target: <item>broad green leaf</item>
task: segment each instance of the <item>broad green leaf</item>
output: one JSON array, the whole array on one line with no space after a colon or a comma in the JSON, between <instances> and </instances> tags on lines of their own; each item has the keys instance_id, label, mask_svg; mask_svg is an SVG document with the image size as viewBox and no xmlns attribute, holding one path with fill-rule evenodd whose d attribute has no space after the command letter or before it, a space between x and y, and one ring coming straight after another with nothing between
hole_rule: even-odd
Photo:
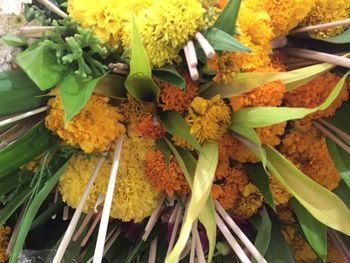
<instances>
[{"instance_id":1,"label":"broad green leaf","mask_svg":"<svg viewBox=\"0 0 350 263\"><path fill-rule=\"evenodd\" d=\"M214 204L210 194L213 177L216 169L218 149L216 144L205 144L203 148L203 153L200 155L195 172L194 169L195 160L189 152L179 148L181 155L179 152L168 139L167 142L172 150L192 190L192 196L189 205L188 211L192 213L188 213L180 231L180 236L173 250L165 262L173 262L172 258L178 258L188 238L193 223L197 217L198 217L202 224L205 226L209 242L208 262L211 262L214 253L216 241L216 225ZM205 187L209 187L209 189L205 189Z\"/></svg>"},{"instance_id":2,"label":"broad green leaf","mask_svg":"<svg viewBox=\"0 0 350 263\"><path fill-rule=\"evenodd\" d=\"M141 39L135 22L133 18L132 43L132 52L130 64L130 73L125 83L127 89L130 94L137 99L143 101L151 101L155 100L158 96L160 90L158 86L154 82L152 78L151 66L145 49L141 40Z\"/></svg>"},{"instance_id":3,"label":"broad green leaf","mask_svg":"<svg viewBox=\"0 0 350 263\"><path fill-rule=\"evenodd\" d=\"M334 67L334 65L326 63L323 63L294 70L287 72L280 72L262 73L258 72L236 73L232 74L232 79L229 83L219 82L212 82L212 85L204 90L200 95L206 98L210 98L214 96L219 94L223 98L227 98L231 97L247 92L251 91L258 87L270 82L277 80L281 80L284 84L288 92L308 82Z\"/></svg>"},{"instance_id":4,"label":"broad green leaf","mask_svg":"<svg viewBox=\"0 0 350 263\"><path fill-rule=\"evenodd\" d=\"M172 65L169 65L158 68L156 68L152 70L153 75L160 80L169 84L176 86L180 88L185 89L186 85L186 83L184 79L182 77L177 71L175 67Z\"/></svg>"},{"instance_id":5,"label":"broad green leaf","mask_svg":"<svg viewBox=\"0 0 350 263\"><path fill-rule=\"evenodd\" d=\"M28 205L26 210L24 214L16 237L11 255L8 263L16 263L19 255L22 249L27 235L30 229L31 224L35 217L40 207L54 187L57 183L61 175L64 170L68 160L63 158L58 160L61 165L53 175L46 181L44 185L31 201Z\"/></svg>"},{"instance_id":6,"label":"broad green leaf","mask_svg":"<svg viewBox=\"0 0 350 263\"><path fill-rule=\"evenodd\" d=\"M27 49L21 53L17 56L16 60L18 64L34 82L41 90L46 90L51 88L58 84L63 77L66 67L58 62L54 50L48 48L40 44L34 43Z\"/></svg>"},{"instance_id":7,"label":"broad green leaf","mask_svg":"<svg viewBox=\"0 0 350 263\"><path fill-rule=\"evenodd\" d=\"M162 153L164 160L167 166L168 167L169 167L171 151L167 143L164 139L157 139L155 143L155 147Z\"/></svg>"},{"instance_id":8,"label":"broad green leaf","mask_svg":"<svg viewBox=\"0 0 350 263\"><path fill-rule=\"evenodd\" d=\"M40 91L37 87L35 83L31 80L28 77L23 71L11 71L7 72L0 72L0 116L5 116L29 110L45 105L47 101L47 98L40 96L44 94L44 92Z\"/></svg>"},{"instance_id":9,"label":"broad green leaf","mask_svg":"<svg viewBox=\"0 0 350 263\"><path fill-rule=\"evenodd\" d=\"M327 230L326 226L322 224L313 217L295 198L291 198L289 201L297 217L306 238L318 256L325 262L327 254Z\"/></svg>"},{"instance_id":10,"label":"broad green leaf","mask_svg":"<svg viewBox=\"0 0 350 263\"><path fill-rule=\"evenodd\" d=\"M271 239L267 251L265 255L265 259L269 262L274 263L295 263L294 258L292 253L281 231L279 223L274 217L271 217L272 226Z\"/></svg>"},{"instance_id":11,"label":"broad green leaf","mask_svg":"<svg viewBox=\"0 0 350 263\"><path fill-rule=\"evenodd\" d=\"M335 36L322 39L316 38L316 39L336 44L345 44L350 42L350 27L348 27L344 32L340 34Z\"/></svg>"},{"instance_id":12,"label":"broad green leaf","mask_svg":"<svg viewBox=\"0 0 350 263\"><path fill-rule=\"evenodd\" d=\"M220 14L213 26L214 27L219 29L225 32L230 35L233 35L235 31L236 22L240 7L241 3L241 0L229 0L224 9Z\"/></svg>"},{"instance_id":13,"label":"broad green leaf","mask_svg":"<svg viewBox=\"0 0 350 263\"><path fill-rule=\"evenodd\" d=\"M174 111L165 111L160 113L160 116L162 123L167 131L168 132L173 135L175 135L185 140L195 148L196 150L201 151L202 149L196 138L192 135L190 133L190 128L182 116L178 112Z\"/></svg>"},{"instance_id":14,"label":"broad green leaf","mask_svg":"<svg viewBox=\"0 0 350 263\"><path fill-rule=\"evenodd\" d=\"M272 224L269 216L267 211L265 207L264 206L260 213L261 217L259 220L254 220L254 226L257 230L257 234L255 240L254 245L263 256L264 256L268 248L270 243L271 237ZM251 219L257 219L257 215L255 217ZM252 261L256 263L256 260Z\"/></svg>"},{"instance_id":15,"label":"broad green leaf","mask_svg":"<svg viewBox=\"0 0 350 263\"><path fill-rule=\"evenodd\" d=\"M324 118L322 119L332 124L343 131L349 134L350 134L350 122L345 121L343 120L347 119L350 114L350 105L348 102L344 102L342 105L336 112L337 113L332 116L327 118Z\"/></svg>"},{"instance_id":16,"label":"broad green leaf","mask_svg":"<svg viewBox=\"0 0 350 263\"><path fill-rule=\"evenodd\" d=\"M92 94L99 80L103 78L103 76L93 79L86 78L82 78L78 75L74 73L69 73L63 80L60 85L59 90L65 114L64 120L66 124L85 106Z\"/></svg>"},{"instance_id":17,"label":"broad green leaf","mask_svg":"<svg viewBox=\"0 0 350 263\"><path fill-rule=\"evenodd\" d=\"M1 39L6 45L14 47L19 47L26 46L27 44L27 39L23 38L24 37L19 37L15 35L9 34L6 35L1 38Z\"/></svg>"},{"instance_id":18,"label":"broad green leaf","mask_svg":"<svg viewBox=\"0 0 350 263\"><path fill-rule=\"evenodd\" d=\"M65 205L62 200L59 200L53 204L49 207L41 214L36 218L35 219L32 224L30 230L32 230L44 224L48 221L49 221L52 216L53 215L60 211L64 206Z\"/></svg>"},{"instance_id":19,"label":"broad green leaf","mask_svg":"<svg viewBox=\"0 0 350 263\"><path fill-rule=\"evenodd\" d=\"M350 210L350 189L346 184L344 181L340 181L339 185L332 191L338 196L339 196L348 207Z\"/></svg>"},{"instance_id":20,"label":"broad green leaf","mask_svg":"<svg viewBox=\"0 0 350 263\"><path fill-rule=\"evenodd\" d=\"M275 210L277 210L276 209L273 197L271 191L269 181L269 177L264 168L261 164L257 164L248 163L244 164L244 167L247 172L248 176L257 187L261 193L268 204Z\"/></svg>"},{"instance_id":21,"label":"broad green leaf","mask_svg":"<svg viewBox=\"0 0 350 263\"><path fill-rule=\"evenodd\" d=\"M37 124L22 136L2 149L0 151L0 178L5 175L12 172L33 159L38 156L45 151L51 148L57 142L57 138L52 135L44 126L43 121Z\"/></svg>"},{"instance_id":22,"label":"broad green leaf","mask_svg":"<svg viewBox=\"0 0 350 263\"><path fill-rule=\"evenodd\" d=\"M344 203L333 193L314 181L299 170L282 155L272 147L264 144L263 148L265 149L267 156L267 166L270 171L303 206L320 222L330 227L346 234L350 236L350 224L348 223L350 220L350 211Z\"/></svg>"},{"instance_id":23,"label":"broad green leaf","mask_svg":"<svg viewBox=\"0 0 350 263\"><path fill-rule=\"evenodd\" d=\"M250 107L241 109L233 114L232 123L234 125L253 128L264 127L290 120L301 119L308 115L317 111L327 109L337 97L342 89L344 84L347 77L350 73L350 70L340 80L333 89L325 101L317 107L313 108L285 107Z\"/></svg>"},{"instance_id":24,"label":"broad green leaf","mask_svg":"<svg viewBox=\"0 0 350 263\"><path fill-rule=\"evenodd\" d=\"M226 51L245 52L250 52L251 50L233 37L225 32L217 28L213 27L211 27L203 32L203 34L207 39L214 49L218 51Z\"/></svg>"},{"instance_id":25,"label":"broad green leaf","mask_svg":"<svg viewBox=\"0 0 350 263\"><path fill-rule=\"evenodd\" d=\"M337 169L345 183L346 183L349 188L350 186L350 155L340 147L333 141L330 138L326 137L326 141L327 147L331 157L335 164Z\"/></svg>"},{"instance_id":26,"label":"broad green leaf","mask_svg":"<svg viewBox=\"0 0 350 263\"><path fill-rule=\"evenodd\" d=\"M24 169L18 169L2 177L1 176L0 191L0 196L3 196L9 193L13 190L22 185L27 183L32 180L33 173Z\"/></svg>"},{"instance_id":27,"label":"broad green leaf","mask_svg":"<svg viewBox=\"0 0 350 263\"><path fill-rule=\"evenodd\" d=\"M122 99L126 99L127 97L127 93L125 87L125 77L120 76L116 74L108 74L104 76L98 81L98 82L95 88L94 92L101 95L111 97L109 98Z\"/></svg>"}]
</instances>

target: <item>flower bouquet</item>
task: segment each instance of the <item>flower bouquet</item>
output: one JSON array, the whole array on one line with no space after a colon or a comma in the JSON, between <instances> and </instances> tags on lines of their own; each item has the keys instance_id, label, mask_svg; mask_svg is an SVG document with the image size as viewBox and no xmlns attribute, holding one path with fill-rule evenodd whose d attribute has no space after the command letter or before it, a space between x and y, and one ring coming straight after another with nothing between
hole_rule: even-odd
<instances>
[{"instance_id":1,"label":"flower bouquet","mask_svg":"<svg viewBox=\"0 0 350 263\"><path fill-rule=\"evenodd\" d=\"M0 26L0 179L0 262L162 262L260 262L350 262L350 142L348 77L350 65L350 2L346 0L219 0L135 0L131 1L103 0L0 0Z\"/></svg>"}]
</instances>

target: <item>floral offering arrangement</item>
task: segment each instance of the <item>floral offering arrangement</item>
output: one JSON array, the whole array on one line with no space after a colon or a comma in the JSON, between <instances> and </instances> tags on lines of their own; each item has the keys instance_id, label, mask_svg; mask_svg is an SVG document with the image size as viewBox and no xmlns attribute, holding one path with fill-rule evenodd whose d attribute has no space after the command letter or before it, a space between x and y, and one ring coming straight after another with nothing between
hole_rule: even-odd
<instances>
[{"instance_id":1,"label":"floral offering arrangement","mask_svg":"<svg viewBox=\"0 0 350 263\"><path fill-rule=\"evenodd\" d=\"M341 263L350 262L350 104L349 100L350 48L350 0L130 0L0 0L0 262L18 263L31 262L95 262L144 262L153 263L198 262Z\"/></svg>"}]
</instances>

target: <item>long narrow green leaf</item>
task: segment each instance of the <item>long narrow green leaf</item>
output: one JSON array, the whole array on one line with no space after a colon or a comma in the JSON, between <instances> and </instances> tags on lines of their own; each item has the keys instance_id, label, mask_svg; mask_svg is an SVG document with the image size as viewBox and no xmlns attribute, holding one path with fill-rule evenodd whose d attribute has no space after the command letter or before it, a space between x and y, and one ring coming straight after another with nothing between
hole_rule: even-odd
<instances>
[{"instance_id":1,"label":"long narrow green leaf","mask_svg":"<svg viewBox=\"0 0 350 263\"><path fill-rule=\"evenodd\" d=\"M267 145L262 146L266 150L267 158L267 167L272 173L301 204L320 222L330 227L346 234L350 235L350 215L350 211L344 203L332 192L318 184L300 171L282 155L272 147Z\"/></svg>"},{"instance_id":2,"label":"long narrow green leaf","mask_svg":"<svg viewBox=\"0 0 350 263\"><path fill-rule=\"evenodd\" d=\"M29 110L45 105L47 101L47 98L42 96L44 93L38 89L34 82L28 78L28 76L22 71L12 71L10 72L0 72L0 116L5 116Z\"/></svg>"},{"instance_id":3,"label":"long narrow green leaf","mask_svg":"<svg viewBox=\"0 0 350 263\"><path fill-rule=\"evenodd\" d=\"M213 82L211 86L205 89L200 95L206 98L210 98L214 96L219 94L223 98L227 98L231 97L247 92L251 91L256 88L270 82L277 80L281 80L285 85L287 91L291 91L296 88L308 82L334 67L334 65L326 63L322 63L287 72L283 72L261 73L257 72L239 73L234 73L232 76L232 80L228 83L218 82Z\"/></svg>"},{"instance_id":4,"label":"long narrow green leaf","mask_svg":"<svg viewBox=\"0 0 350 263\"><path fill-rule=\"evenodd\" d=\"M133 18L132 43L132 52L130 66L130 73L125 83L127 89L130 94L137 99L143 101L152 101L156 99L160 91L159 87L155 84L152 78L151 66L147 54L140 37L135 20Z\"/></svg>"},{"instance_id":5,"label":"long narrow green leaf","mask_svg":"<svg viewBox=\"0 0 350 263\"><path fill-rule=\"evenodd\" d=\"M172 65L168 65L162 67L153 69L152 72L155 77L162 81L178 87L184 89L185 89L186 85L186 83L184 79L182 77L177 71L175 67Z\"/></svg>"},{"instance_id":6,"label":"long narrow green leaf","mask_svg":"<svg viewBox=\"0 0 350 263\"><path fill-rule=\"evenodd\" d=\"M17 56L16 60L18 64L27 74L41 90L46 90L51 88L58 84L61 79L63 78L66 67L65 65L58 63L55 53L55 50L51 50L43 45L37 43L33 44L28 48Z\"/></svg>"},{"instance_id":7,"label":"long narrow green leaf","mask_svg":"<svg viewBox=\"0 0 350 263\"><path fill-rule=\"evenodd\" d=\"M345 44L350 42L350 27L348 27L344 32L338 35L331 37L320 39L319 40L336 44Z\"/></svg>"},{"instance_id":8,"label":"long narrow green leaf","mask_svg":"<svg viewBox=\"0 0 350 263\"><path fill-rule=\"evenodd\" d=\"M160 113L160 116L162 123L167 131L168 132L173 135L175 135L185 140L190 144L197 150L202 152L202 148L195 137L194 136L190 134L190 128L182 116L178 112L174 111L165 111Z\"/></svg>"},{"instance_id":9,"label":"long narrow green leaf","mask_svg":"<svg viewBox=\"0 0 350 263\"><path fill-rule=\"evenodd\" d=\"M232 123L234 125L255 128L268 126L286 121L304 118L306 116L317 111L327 109L337 97L342 89L346 79L350 73L350 70L342 77L333 89L325 101L317 107L313 108L283 107L252 107L244 108L233 114Z\"/></svg>"},{"instance_id":10,"label":"long narrow green leaf","mask_svg":"<svg viewBox=\"0 0 350 263\"><path fill-rule=\"evenodd\" d=\"M340 147L337 144L327 137L326 140L327 147L331 157L335 164L337 169L345 183L350 187L350 155Z\"/></svg>"},{"instance_id":11,"label":"long narrow green leaf","mask_svg":"<svg viewBox=\"0 0 350 263\"><path fill-rule=\"evenodd\" d=\"M4 207L0 210L0 225L4 225L5 223L11 216L21 205L25 203L25 202L30 196L32 192L32 189L28 186L30 185L26 185L22 187L21 187L18 192L12 200Z\"/></svg>"},{"instance_id":12,"label":"long narrow green leaf","mask_svg":"<svg viewBox=\"0 0 350 263\"><path fill-rule=\"evenodd\" d=\"M209 243L208 262L212 262L212 259L214 254L216 243L216 228L215 209L213 200L211 194L208 199L206 204L200 213L198 217L200 221L205 227ZM196 161L193 156L190 152L181 148L176 147L167 139L165 139L170 149L171 149L177 160L191 189L193 188L193 181L196 168Z\"/></svg>"},{"instance_id":13,"label":"long narrow green leaf","mask_svg":"<svg viewBox=\"0 0 350 263\"><path fill-rule=\"evenodd\" d=\"M41 214L34 220L30 228L30 230L32 230L42 225L48 221L51 217L53 215L57 212L62 208L64 207L64 204L62 200L59 200L56 202Z\"/></svg>"},{"instance_id":14,"label":"long narrow green leaf","mask_svg":"<svg viewBox=\"0 0 350 263\"><path fill-rule=\"evenodd\" d=\"M230 35L233 35L235 31L236 22L240 7L241 3L241 0L229 0L224 9L220 14L213 26L214 27L219 29L225 32Z\"/></svg>"},{"instance_id":15,"label":"long narrow green leaf","mask_svg":"<svg viewBox=\"0 0 350 263\"><path fill-rule=\"evenodd\" d=\"M184 218L179 237L171 253L167 257L165 261L167 263L171 263L178 259L187 241L191 231L192 224L198 217L200 213L205 206L209 198L218 160L218 147L216 143L210 143L206 142L203 146L203 152L199 156L193 183L192 194L191 198L189 202L188 208Z\"/></svg>"},{"instance_id":16,"label":"long narrow green leaf","mask_svg":"<svg viewBox=\"0 0 350 263\"><path fill-rule=\"evenodd\" d=\"M25 164L33 159L45 151L53 146L57 140L44 126L43 122L40 122L25 134L17 140L0 150L0 178L5 175L17 169L21 166Z\"/></svg>"},{"instance_id":17,"label":"long narrow green leaf","mask_svg":"<svg viewBox=\"0 0 350 263\"><path fill-rule=\"evenodd\" d=\"M338 197L342 199L342 200L348 207L350 210L350 189L346 184L344 181L340 181L339 185L333 191Z\"/></svg>"},{"instance_id":18,"label":"long narrow green leaf","mask_svg":"<svg viewBox=\"0 0 350 263\"><path fill-rule=\"evenodd\" d=\"M327 254L327 230L326 226L322 224L313 217L295 198L291 198L290 203L297 217L306 238L318 256L325 262Z\"/></svg>"},{"instance_id":19,"label":"long narrow green leaf","mask_svg":"<svg viewBox=\"0 0 350 263\"><path fill-rule=\"evenodd\" d=\"M32 223L41 205L47 197L57 183L61 175L64 170L68 160L62 157L57 163L61 163L61 167L56 171L54 175L49 178L44 185L29 204L21 222L14 244L12 252L10 256L9 263L16 263L19 255L22 249L27 235L30 229Z\"/></svg>"},{"instance_id":20,"label":"long narrow green leaf","mask_svg":"<svg viewBox=\"0 0 350 263\"><path fill-rule=\"evenodd\" d=\"M115 74L107 74L99 80L96 86L94 91L95 93L110 97L112 98L121 99L127 98L127 94L125 86L125 77Z\"/></svg>"},{"instance_id":21,"label":"long narrow green leaf","mask_svg":"<svg viewBox=\"0 0 350 263\"><path fill-rule=\"evenodd\" d=\"M22 169L18 169L2 177L1 176L0 191L0 196L3 196L7 194L16 188L30 181L31 181L33 173Z\"/></svg>"},{"instance_id":22,"label":"long narrow green leaf","mask_svg":"<svg viewBox=\"0 0 350 263\"><path fill-rule=\"evenodd\" d=\"M83 78L78 75L74 73L72 73L65 76L65 77L60 84L60 88L59 90L65 114L64 120L66 125L84 106L85 106L92 94L97 84L104 76L99 77L94 79Z\"/></svg>"}]
</instances>

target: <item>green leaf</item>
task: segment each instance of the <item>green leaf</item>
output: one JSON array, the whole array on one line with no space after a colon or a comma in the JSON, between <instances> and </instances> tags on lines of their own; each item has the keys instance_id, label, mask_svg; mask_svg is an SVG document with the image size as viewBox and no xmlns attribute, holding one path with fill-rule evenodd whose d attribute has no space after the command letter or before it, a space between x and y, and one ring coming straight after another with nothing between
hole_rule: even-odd
<instances>
[{"instance_id":1,"label":"green leaf","mask_svg":"<svg viewBox=\"0 0 350 263\"><path fill-rule=\"evenodd\" d=\"M158 139L157 141L156 139L155 145L158 150L161 151L162 154L165 162L167 166L168 167L169 167L171 151L167 143L164 139Z\"/></svg>"},{"instance_id":2,"label":"green leaf","mask_svg":"<svg viewBox=\"0 0 350 263\"><path fill-rule=\"evenodd\" d=\"M340 34L335 36L322 39L320 38L316 38L316 39L336 44L345 44L350 42L350 27L348 27L344 32Z\"/></svg>"},{"instance_id":3,"label":"green leaf","mask_svg":"<svg viewBox=\"0 0 350 263\"><path fill-rule=\"evenodd\" d=\"M267 166L270 171L303 206L320 222L330 227L346 234L350 236L350 224L347 223L350 221L350 211L344 203L332 192L320 185L304 174L299 170L282 155L272 147L267 145L262 146L266 151L268 161Z\"/></svg>"},{"instance_id":4,"label":"green leaf","mask_svg":"<svg viewBox=\"0 0 350 263\"><path fill-rule=\"evenodd\" d=\"M213 27L211 27L203 32L203 34L207 39L214 49L218 51L226 51L245 52L250 52L251 50L233 37L225 32L217 28Z\"/></svg>"},{"instance_id":5,"label":"green leaf","mask_svg":"<svg viewBox=\"0 0 350 263\"><path fill-rule=\"evenodd\" d=\"M333 191L336 195L342 199L343 201L348 207L350 210L350 189L346 184L344 181L340 181L339 185Z\"/></svg>"},{"instance_id":6,"label":"green leaf","mask_svg":"<svg viewBox=\"0 0 350 263\"><path fill-rule=\"evenodd\" d=\"M185 246L191 231L192 225L199 215L202 210L206 205L210 195L211 189L215 175L216 168L218 160L218 147L216 143L212 143L206 142L203 146L203 152L199 156L195 173L192 190L192 195L188 205L187 213L185 215L178 239L171 253L167 257L165 261L167 263L171 263L178 259L182 251Z\"/></svg>"},{"instance_id":7,"label":"green leaf","mask_svg":"<svg viewBox=\"0 0 350 263\"><path fill-rule=\"evenodd\" d=\"M32 230L46 223L51 217L53 215L63 208L64 206L64 204L62 200L59 200L56 202L48 208L34 220L30 228L30 230Z\"/></svg>"},{"instance_id":8,"label":"green leaf","mask_svg":"<svg viewBox=\"0 0 350 263\"><path fill-rule=\"evenodd\" d=\"M7 34L1 38L6 45L13 47L19 47L26 46L27 44L27 39L10 34Z\"/></svg>"},{"instance_id":9,"label":"green leaf","mask_svg":"<svg viewBox=\"0 0 350 263\"><path fill-rule=\"evenodd\" d=\"M16 60L18 64L34 82L41 90L46 90L51 88L58 84L62 78L64 74L65 66L57 62L57 60L54 49L53 51L44 46L37 43L34 43L27 49L21 53L17 56Z\"/></svg>"},{"instance_id":10,"label":"green leaf","mask_svg":"<svg viewBox=\"0 0 350 263\"><path fill-rule=\"evenodd\" d=\"M127 93L125 87L125 77L115 74L107 74L100 79L97 84L94 91L97 94L110 97L110 98L121 99L127 98Z\"/></svg>"},{"instance_id":11,"label":"green leaf","mask_svg":"<svg viewBox=\"0 0 350 263\"><path fill-rule=\"evenodd\" d=\"M272 230L270 243L266 253L265 255L265 259L269 262L274 263L295 263L294 258L292 253L287 243L282 234L279 223L278 223L277 219L271 217L272 226Z\"/></svg>"},{"instance_id":12,"label":"green leaf","mask_svg":"<svg viewBox=\"0 0 350 263\"><path fill-rule=\"evenodd\" d=\"M327 147L331 157L334 162L337 169L345 183L350 187L350 155L340 147L333 141L330 138L326 137L326 141Z\"/></svg>"},{"instance_id":13,"label":"green leaf","mask_svg":"<svg viewBox=\"0 0 350 263\"><path fill-rule=\"evenodd\" d=\"M317 107L313 108L286 107L249 107L241 109L233 114L232 123L234 125L242 126L251 128L264 127L291 120L301 119L308 115L317 111L327 109L337 97L342 89L344 85L346 79L350 73L349 70L339 81L333 89L325 101Z\"/></svg>"},{"instance_id":14,"label":"green leaf","mask_svg":"<svg viewBox=\"0 0 350 263\"><path fill-rule=\"evenodd\" d=\"M8 263L16 263L19 255L22 249L27 235L30 229L31 224L35 217L41 205L47 197L57 183L61 175L64 170L67 163L68 163L67 159L60 159L61 167L46 181L44 185L28 205L23 217L16 237L11 255Z\"/></svg>"},{"instance_id":15,"label":"green leaf","mask_svg":"<svg viewBox=\"0 0 350 263\"><path fill-rule=\"evenodd\" d=\"M264 168L261 164L257 164L248 163L244 164L244 167L247 172L248 176L257 187L261 193L268 204L275 210L277 210L276 209L273 197L271 191L269 181L269 177Z\"/></svg>"},{"instance_id":16,"label":"green leaf","mask_svg":"<svg viewBox=\"0 0 350 263\"><path fill-rule=\"evenodd\" d=\"M74 73L70 73L63 80L60 85L60 89L59 90L65 114L65 118L64 119L66 124L84 107L90 98L99 80L103 79L103 76L93 79L83 78L78 75Z\"/></svg>"},{"instance_id":17,"label":"green leaf","mask_svg":"<svg viewBox=\"0 0 350 263\"><path fill-rule=\"evenodd\" d=\"M12 172L33 159L54 145L57 139L47 130L42 122L40 122L18 139L0 150L0 178L5 175Z\"/></svg>"},{"instance_id":18,"label":"green leaf","mask_svg":"<svg viewBox=\"0 0 350 263\"><path fill-rule=\"evenodd\" d=\"M289 201L297 217L306 238L318 256L325 262L327 255L327 230L326 226L322 224L313 217L295 198L291 198Z\"/></svg>"},{"instance_id":19,"label":"green leaf","mask_svg":"<svg viewBox=\"0 0 350 263\"><path fill-rule=\"evenodd\" d=\"M190 128L182 116L178 112L174 111L165 111L160 113L160 118L165 128L170 134L175 135L185 140L193 146L196 150L201 151L202 151L202 149L196 138L192 135L190 133Z\"/></svg>"},{"instance_id":20,"label":"green leaf","mask_svg":"<svg viewBox=\"0 0 350 263\"><path fill-rule=\"evenodd\" d=\"M133 19L132 42L132 52L130 66L130 73L125 83L127 89L130 94L137 99L143 101L151 101L155 100L158 96L160 90L158 86L154 82L152 78L151 66L145 49L142 42L134 19Z\"/></svg>"},{"instance_id":21,"label":"green leaf","mask_svg":"<svg viewBox=\"0 0 350 263\"><path fill-rule=\"evenodd\" d=\"M257 233L254 244L255 246L261 254L263 256L264 256L269 246L271 238L272 223L265 207L264 206L260 213L261 217L259 220L253 220L258 222L253 222L255 227L257 231ZM257 219L257 216L254 218L252 219ZM253 261L256 262L256 260Z\"/></svg>"},{"instance_id":22,"label":"green leaf","mask_svg":"<svg viewBox=\"0 0 350 263\"><path fill-rule=\"evenodd\" d=\"M3 196L9 193L13 190L22 185L27 183L32 180L33 173L24 169L18 169L2 177L1 176L0 191L0 196Z\"/></svg>"},{"instance_id":23,"label":"green leaf","mask_svg":"<svg viewBox=\"0 0 350 263\"><path fill-rule=\"evenodd\" d=\"M7 72L0 72L0 116L4 116L29 110L45 105L48 99L42 96L44 93L38 89L34 82L30 80L26 74L22 71L11 71Z\"/></svg>"},{"instance_id":24,"label":"green leaf","mask_svg":"<svg viewBox=\"0 0 350 263\"><path fill-rule=\"evenodd\" d=\"M213 26L214 27L223 31L230 35L233 35L235 31L235 26L241 3L241 0L229 0L224 9L220 14Z\"/></svg>"},{"instance_id":25,"label":"green leaf","mask_svg":"<svg viewBox=\"0 0 350 263\"><path fill-rule=\"evenodd\" d=\"M182 77L177 71L175 67L172 65L168 65L162 67L153 69L152 72L155 77L164 82L178 87L185 90L186 84L185 80Z\"/></svg>"},{"instance_id":26,"label":"green leaf","mask_svg":"<svg viewBox=\"0 0 350 263\"><path fill-rule=\"evenodd\" d=\"M296 88L308 82L334 67L334 65L326 63L323 63L294 70L287 72L281 72L261 73L257 72L237 73L233 73L232 79L229 83L219 82L212 82L212 85L204 90L200 95L206 98L210 98L214 96L219 94L223 98L227 98L231 97L247 92L251 91L258 87L270 82L277 80L281 80L284 84L287 91L291 91Z\"/></svg>"},{"instance_id":27,"label":"green leaf","mask_svg":"<svg viewBox=\"0 0 350 263\"><path fill-rule=\"evenodd\" d=\"M6 222L17 209L23 204L27 201L31 194L33 189L28 186L30 185L27 184L20 188L18 192L11 201L4 206L0 211L0 222L3 226Z\"/></svg>"}]
</instances>

